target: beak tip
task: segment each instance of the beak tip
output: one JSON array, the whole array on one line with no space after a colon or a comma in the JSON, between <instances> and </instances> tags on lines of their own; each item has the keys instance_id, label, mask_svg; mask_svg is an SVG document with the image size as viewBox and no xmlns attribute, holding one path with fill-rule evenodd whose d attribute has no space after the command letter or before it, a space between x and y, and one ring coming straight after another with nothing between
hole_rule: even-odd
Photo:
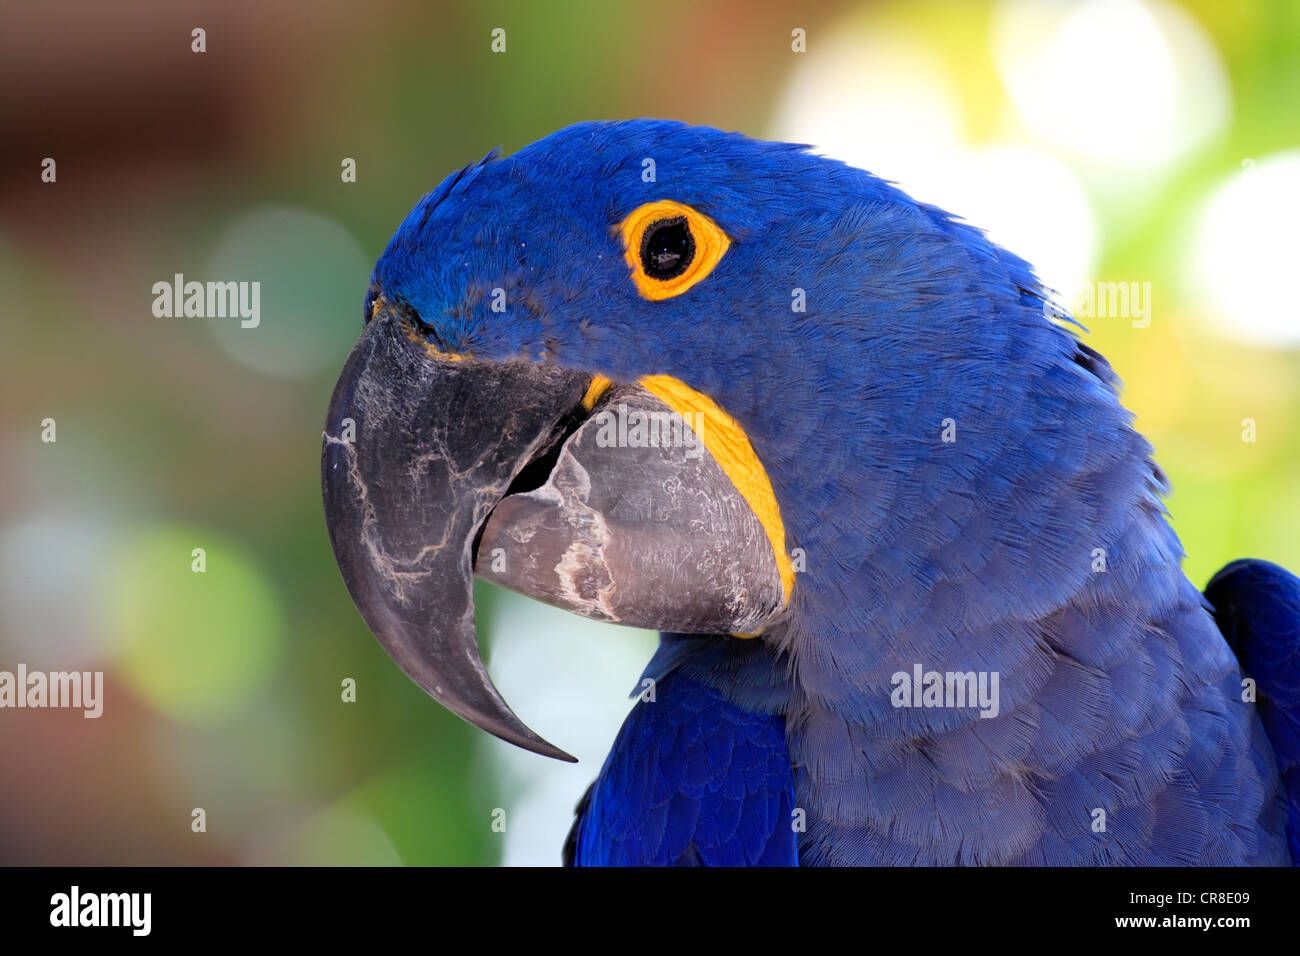
<instances>
[{"instance_id":1,"label":"beak tip","mask_svg":"<svg viewBox=\"0 0 1300 956\"><path fill-rule=\"evenodd\" d=\"M578 763L577 758L552 744L521 723L516 726L501 726L470 719L470 722L508 743L537 754L570 763Z\"/></svg>"}]
</instances>

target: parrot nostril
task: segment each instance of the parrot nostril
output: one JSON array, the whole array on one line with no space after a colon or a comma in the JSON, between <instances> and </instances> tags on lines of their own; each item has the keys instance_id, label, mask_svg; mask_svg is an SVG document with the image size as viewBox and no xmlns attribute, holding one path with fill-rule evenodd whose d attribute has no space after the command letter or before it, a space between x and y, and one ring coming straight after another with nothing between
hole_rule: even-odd
<instances>
[{"instance_id":1,"label":"parrot nostril","mask_svg":"<svg viewBox=\"0 0 1300 956\"><path fill-rule=\"evenodd\" d=\"M371 287L378 297L372 300L368 295L369 309L367 323L383 311L395 316L410 339L415 342L422 342L439 353L451 356L460 356L465 350L460 343L451 343L444 339L433 325L423 319L419 311L402 297L392 298L378 292L378 287Z\"/></svg>"}]
</instances>

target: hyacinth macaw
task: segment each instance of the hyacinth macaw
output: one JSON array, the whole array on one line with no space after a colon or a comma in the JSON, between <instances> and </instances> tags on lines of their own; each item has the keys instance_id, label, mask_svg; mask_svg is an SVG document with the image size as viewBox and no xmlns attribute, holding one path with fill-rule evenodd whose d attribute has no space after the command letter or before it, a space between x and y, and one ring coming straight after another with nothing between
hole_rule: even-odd
<instances>
[{"instance_id":1,"label":"hyacinth macaw","mask_svg":"<svg viewBox=\"0 0 1300 956\"><path fill-rule=\"evenodd\" d=\"M578 812L564 855L573 864L1285 864L1300 856L1300 580L1273 564L1243 560L1223 569L1203 596L1180 570L1182 551L1161 503L1168 483L1117 397L1118 380L1103 357L1077 339L1028 264L971 227L864 172L797 147L663 120L576 124L504 159L495 152L450 176L404 219L376 266L365 304L365 327L338 381L325 426L322 487L335 557L362 616L394 661L436 700L481 728L540 754L573 759L526 728L493 688L476 647L473 574L588 617L662 631L634 706Z\"/></svg>"}]
</instances>

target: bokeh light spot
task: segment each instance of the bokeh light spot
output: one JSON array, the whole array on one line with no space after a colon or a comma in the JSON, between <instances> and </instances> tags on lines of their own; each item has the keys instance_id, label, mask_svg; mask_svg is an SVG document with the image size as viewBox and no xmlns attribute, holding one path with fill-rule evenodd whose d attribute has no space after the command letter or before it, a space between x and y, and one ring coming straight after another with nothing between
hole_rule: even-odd
<instances>
[{"instance_id":1,"label":"bokeh light spot","mask_svg":"<svg viewBox=\"0 0 1300 956\"><path fill-rule=\"evenodd\" d=\"M1296 222L1300 222L1300 149L1258 159L1247 159L1243 168L1218 186L1207 200L1195 229L1187 285L1195 297L1201 313L1207 315L1223 336L1251 345L1300 348L1300 304L1295 291L1295 272L1297 264Z\"/></svg>"},{"instance_id":2,"label":"bokeh light spot","mask_svg":"<svg viewBox=\"0 0 1300 956\"><path fill-rule=\"evenodd\" d=\"M86 666L110 652L109 637L93 600L113 542L109 526L91 515L79 513L60 514L47 512L34 515L5 529L0 538L0 615L11 651L21 649L25 661L33 665L44 662L64 668Z\"/></svg>"},{"instance_id":3,"label":"bokeh light spot","mask_svg":"<svg viewBox=\"0 0 1300 956\"><path fill-rule=\"evenodd\" d=\"M355 238L340 224L315 212L283 206L263 206L237 220L219 241L207 267L208 281L260 281L260 314L258 326L243 328L240 319L207 319L207 325L219 343L238 362L265 375L284 378L301 378L335 362L348 351L361 326L361 310L371 268Z\"/></svg>"},{"instance_id":4,"label":"bokeh light spot","mask_svg":"<svg viewBox=\"0 0 1300 956\"><path fill-rule=\"evenodd\" d=\"M894 182L915 195L941 176L936 168L960 145L961 108L941 61L921 43L894 29L866 29L867 25L846 22L827 35L817 56L800 60L774 112L771 127L774 139L813 145L818 152L847 162Z\"/></svg>"},{"instance_id":5,"label":"bokeh light spot","mask_svg":"<svg viewBox=\"0 0 1300 956\"><path fill-rule=\"evenodd\" d=\"M1075 4L1039 0L1005 0L996 7L991 37L995 63L1016 109L1027 126L1052 145L1101 164L1130 169L1157 169L1184 155L1225 128L1231 111L1230 84L1216 47L1196 20L1179 7L1157 0L1087 0Z\"/></svg>"},{"instance_id":6,"label":"bokeh light spot","mask_svg":"<svg viewBox=\"0 0 1300 956\"><path fill-rule=\"evenodd\" d=\"M106 603L108 619L122 649L119 660L125 679L148 703L170 718L197 723L213 721L239 711L269 680L283 644L283 616L277 596L252 554L208 530L162 527L130 540L116 558ZM194 573L192 551L197 547L205 550L206 572Z\"/></svg>"}]
</instances>

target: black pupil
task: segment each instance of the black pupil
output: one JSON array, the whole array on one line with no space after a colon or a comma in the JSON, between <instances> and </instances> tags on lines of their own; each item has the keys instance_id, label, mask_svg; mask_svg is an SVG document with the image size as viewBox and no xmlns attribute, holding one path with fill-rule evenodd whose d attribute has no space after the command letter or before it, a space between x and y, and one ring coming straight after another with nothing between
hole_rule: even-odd
<instances>
[{"instance_id":1,"label":"black pupil","mask_svg":"<svg viewBox=\"0 0 1300 956\"><path fill-rule=\"evenodd\" d=\"M657 221L646 230L641 244L641 260L645 273L653 279L666 280L681 275L689 266L694 257L695 245L685 217L676 217Z\"/></svg>"}]
</instances>

